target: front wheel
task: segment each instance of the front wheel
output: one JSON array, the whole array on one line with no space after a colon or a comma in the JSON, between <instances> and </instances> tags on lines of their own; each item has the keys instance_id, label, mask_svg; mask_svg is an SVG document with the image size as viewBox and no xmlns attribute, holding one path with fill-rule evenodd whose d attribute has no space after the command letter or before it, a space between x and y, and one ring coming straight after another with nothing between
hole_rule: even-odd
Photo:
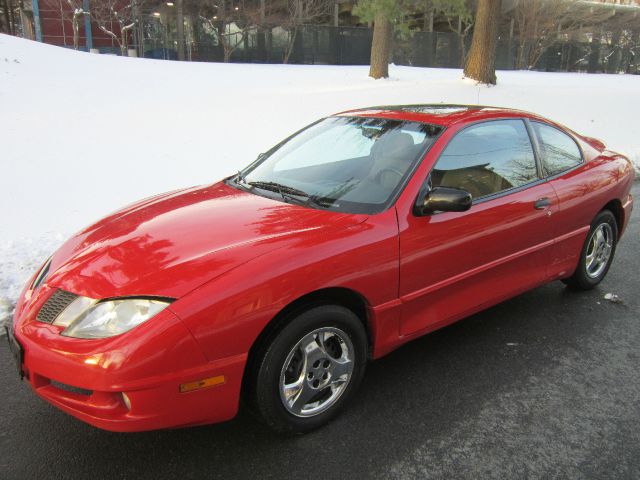
<instances>
[{"instance_id":1,"label":"front wheel","mask_svg":"<svg viewBox=\"0 0 640 480\"><path fill-rule=\"evenodd\" d=\"M610 210L602 210L593 221L588 235L582 249L578 265L572 276L562 281L570 287L582 290L590 290L602 281L606 275L614 258L618 235L617 221Z\"/></svg>"},{"instance_id":2,"label":"front wheel","mask_svg":"<svg viewBox=\"0 0 640 480\"><path fill-rule=\"evenodd\" d=\"M253 391L255 396L253 405L267 425L279 432L294 434L304 433L325 424L339 412L356 390L364 373L367 357L367 336L361 320L351 310L335 305L323 305L311 309L293 318L273 339L264 352L254 379Z\"/></svg>"}]
</instances>

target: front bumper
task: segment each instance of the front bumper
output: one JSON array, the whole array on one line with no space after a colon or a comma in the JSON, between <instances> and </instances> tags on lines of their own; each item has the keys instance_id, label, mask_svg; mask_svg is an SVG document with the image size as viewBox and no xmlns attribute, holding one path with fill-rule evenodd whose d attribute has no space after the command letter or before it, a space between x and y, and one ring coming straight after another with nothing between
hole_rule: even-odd
<instances>
[{"instance_id":1,"label":"front bumper","mask_svg":"<svg viewBox=\"0 0 640 480\"><path fill-rule=\"evenodd\" d=\"M13 335L22 348L22 370L32 388L40 397L74 417L100 428L113 431L140 431L220 422L233 418L237 412L246 354L207 362L195 341L183 323L167 309L156 318L118 337L102 340L79 340L60 336L58 327L26 319L17 319ZM212 377L219 379L214 385L181 393L181 385L200 381Z\"/></svg>"}]
</instances>

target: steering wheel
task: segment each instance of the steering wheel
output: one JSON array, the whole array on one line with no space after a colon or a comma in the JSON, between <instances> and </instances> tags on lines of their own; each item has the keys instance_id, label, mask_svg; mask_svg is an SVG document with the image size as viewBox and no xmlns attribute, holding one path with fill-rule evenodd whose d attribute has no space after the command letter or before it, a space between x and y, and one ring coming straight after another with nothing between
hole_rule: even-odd
<instances>
[{"instance_id":1,"label":"steering wheel","mask_svg":"<svg viewBox=\"0 0 640 480\"><path fill-rule=\"evenodd\" d=\"M375 177L375 181L382 186L394 188L401 180L404 175L402 171L392 167L385 167L378 172Z\"/></svg>"}]
</instances>

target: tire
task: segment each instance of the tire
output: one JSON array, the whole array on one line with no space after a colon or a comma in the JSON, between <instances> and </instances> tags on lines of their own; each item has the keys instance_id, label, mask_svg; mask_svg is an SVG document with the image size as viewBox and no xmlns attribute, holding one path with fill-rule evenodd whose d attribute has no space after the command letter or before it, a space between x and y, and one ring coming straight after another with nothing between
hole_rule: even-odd
<instances>
[{"instance_id":1,"label":"tire","mask_svg":"<svg viewBox=\"0 0 640 480\"><path fill-rule=\"evenodd\" d=\"M578 265L572 276L562 281L571 288L578 290L591 290L604 279L610 267L614 257L618 238L618 229L615 217L611 211L603 210L594 219L582 249Z\"/></svg>"},{"instance_id":2,"label":"tire","mask_svg":"<svg viewBox=\"0 0 640 480\"><path fill-rule=\"evenodd\" d=\"M309 309L292 318L268 341L257 361L250 383L250 403L261 420L277 432L287 434L302 434L322 426L334 418L354 394L364 375L367 358L367 335L362 322L351 310L338 305L320 305Z\"/></svg>"}]
</instances>

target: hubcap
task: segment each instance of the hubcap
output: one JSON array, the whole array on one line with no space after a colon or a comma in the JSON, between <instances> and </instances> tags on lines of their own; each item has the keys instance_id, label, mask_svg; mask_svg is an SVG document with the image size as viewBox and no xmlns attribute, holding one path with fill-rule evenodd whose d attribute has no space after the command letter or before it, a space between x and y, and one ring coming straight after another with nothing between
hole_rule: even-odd
<instances>
[{"instance_id":1,"label":"hubcap","mask_svg":"<svg viewBox=\"0 0 640 480\"><path fill-rule=\"evenodd\" d=\"M607 223L602 223L593 232L589 240L585 261L586 265L586 273L588 277L593 278L600 276L605 269L610 259L613 246L613 232L611 226Z\"/></svg>"},{"instance_id":2,"label":"hubcap","mask_svg":"<svg viewBox=\"0 0 640 480\"><path fill-rule=\"evenodd\" d=\"M280 397L287 411L298 417L309 417L317 415L326 410L336 403L345 390L352 376L354 366L353 351L353 345L347 334L338 328L326 327L312 331L297 342L288 355L283 366L280 377Z\"/></svg>"}]
</instances>

